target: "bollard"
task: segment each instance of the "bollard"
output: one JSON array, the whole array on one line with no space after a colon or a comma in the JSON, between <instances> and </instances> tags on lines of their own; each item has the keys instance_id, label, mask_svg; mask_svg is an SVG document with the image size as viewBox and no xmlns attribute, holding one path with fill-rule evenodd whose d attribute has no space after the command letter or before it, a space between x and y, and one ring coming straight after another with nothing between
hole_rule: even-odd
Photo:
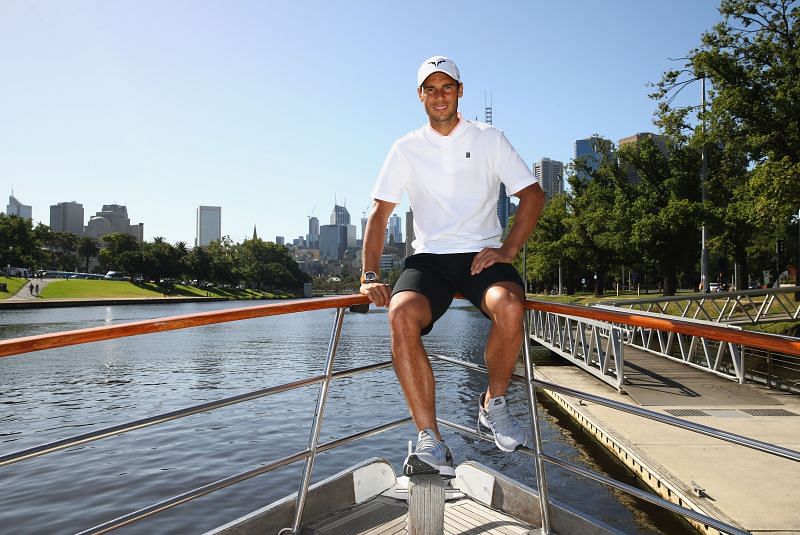
<instances>
[{"instance_id":1,"label":"bollard","mask_svg":"<svg viewBox=\"0 0 800 535\"><path fill-rule=\"evenodd\" d=\"M444 523L444 515L445 493L444 480L437 474L425 474L410 477L408 489L409 496L408 501L407 531L409 535L439 535L443 533Z\"/></svg>"}]
</instances>

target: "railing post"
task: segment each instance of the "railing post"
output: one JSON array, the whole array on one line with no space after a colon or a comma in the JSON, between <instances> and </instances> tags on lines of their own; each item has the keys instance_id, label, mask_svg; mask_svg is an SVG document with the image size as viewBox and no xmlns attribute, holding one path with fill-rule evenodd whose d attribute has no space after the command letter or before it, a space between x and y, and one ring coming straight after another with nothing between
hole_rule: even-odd
<instances>
[{"instance_id":1,"label":"railing post","mask_svg":"<svg viewBox=\"0 0 800 535\"><path fill-rule=\"evenodd\" d=\"M308 446L309 455L306 459L296 503L294 520L290 533L299 533L300 526L302 519L312 472L320 434L323 416L332 375L334 359L340 336L345 309L340 307L337 311L329 342L325 365L325 379L321 384Z\"/></svg>"},{"instance_id":2,"label":"railing post","mask_svg":"<svg viewBox=\"0 0 800 535\"><path fill-rule=\"evenodd\" d=\"M541 435L537 410L535 386L533 380L535 372L530 350L530 337L528 315L526 314L523 321L524 336L523 351L530 420L533 433L533 449L535 457L537 488L538 486L542 524L542 534L548 535L552 533L550 529L549 498L546 475L543 461L541 457L542 450Z\"/></svg>"}]
</instances>

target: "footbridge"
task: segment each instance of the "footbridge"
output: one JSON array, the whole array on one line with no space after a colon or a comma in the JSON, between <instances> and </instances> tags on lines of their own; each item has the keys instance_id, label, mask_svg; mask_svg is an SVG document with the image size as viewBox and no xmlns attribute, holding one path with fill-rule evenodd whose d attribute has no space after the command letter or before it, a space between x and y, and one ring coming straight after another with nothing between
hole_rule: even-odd
<instances>
[{"instance_id":1,"label":"footbridge","mask_svg":"<svg viewBox=\"0 0 800 535\"><path fill-rule=\"evenodd\" d=\"M650 328L580 317L539 309L530 311L530 335L533 340L621 392L632 394L635 389L634 378L648 377L647 381L657 380L662 387L673 379L652 369L663 367L654 356L741 384L751 382L800 394L800 358L762 349L749 348L746 344L705 338L703 329L710 326L738 331L745 325L800 319L800 308L797 297L800 287L782 288L631 300L624 300L608 305L592 305L598 309L621 313L628 317L650 318ZM671 327L670 318L696 327L691 334L676 331ZM671 367L672 374L682 373Z\"/></svg>"}]
</instances>

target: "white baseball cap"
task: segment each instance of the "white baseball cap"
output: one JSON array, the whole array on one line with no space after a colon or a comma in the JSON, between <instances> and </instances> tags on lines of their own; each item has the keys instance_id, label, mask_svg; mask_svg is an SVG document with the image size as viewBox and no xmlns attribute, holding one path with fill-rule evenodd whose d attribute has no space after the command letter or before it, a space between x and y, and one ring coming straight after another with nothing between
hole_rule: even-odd
<instances>
[{"instance_id":1,"label":"white baseball cap","mask_svg":"<svg viewBox=\"0 0 800 535\"><path fill-rule=\"evenodd\" d=\"M452 59L442 56L433 56L422 63L418 71L418 87L422 86L423 83L427 77L436 72L441 72L446 74L459 83L461 83L460 73L456 65Z\"/></svg>"}]
</instances>

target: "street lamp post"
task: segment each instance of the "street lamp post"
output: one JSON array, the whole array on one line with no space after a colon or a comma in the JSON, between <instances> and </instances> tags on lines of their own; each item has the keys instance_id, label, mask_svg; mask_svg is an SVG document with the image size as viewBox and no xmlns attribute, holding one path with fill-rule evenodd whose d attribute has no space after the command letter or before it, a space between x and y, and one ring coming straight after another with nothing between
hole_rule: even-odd
<instances>
[{"instance_id":1,"label":"street lamp post","mask_svg":"<svg viewBox=\"0 0 800 535\"><path fill-rule=\"evenodd\" d=\"M795 284L800 286L800 208L798 208L798 213L793 215L792 216L792 221L798 224L798 247L797 256L796 273L796 277Z\"/></svg>"},{"instance_id":2,"label":"street lamp post","mask_svg":"<svg viewBox=\"0 0 800 535\"><path fill-rule=\"evenodd\" d=\"M702 163L701 170L701 199L704 205L706 201L706 181L708 166L707 160L705 126L706 95L705 80L705 73L701 78L702 103L701 132L701 141L702 145L701 158ZM709 292L708 269L708 254L706 230L705 221L701 228L701 284L703 292Z\"/></svg>"}]
</instances>

